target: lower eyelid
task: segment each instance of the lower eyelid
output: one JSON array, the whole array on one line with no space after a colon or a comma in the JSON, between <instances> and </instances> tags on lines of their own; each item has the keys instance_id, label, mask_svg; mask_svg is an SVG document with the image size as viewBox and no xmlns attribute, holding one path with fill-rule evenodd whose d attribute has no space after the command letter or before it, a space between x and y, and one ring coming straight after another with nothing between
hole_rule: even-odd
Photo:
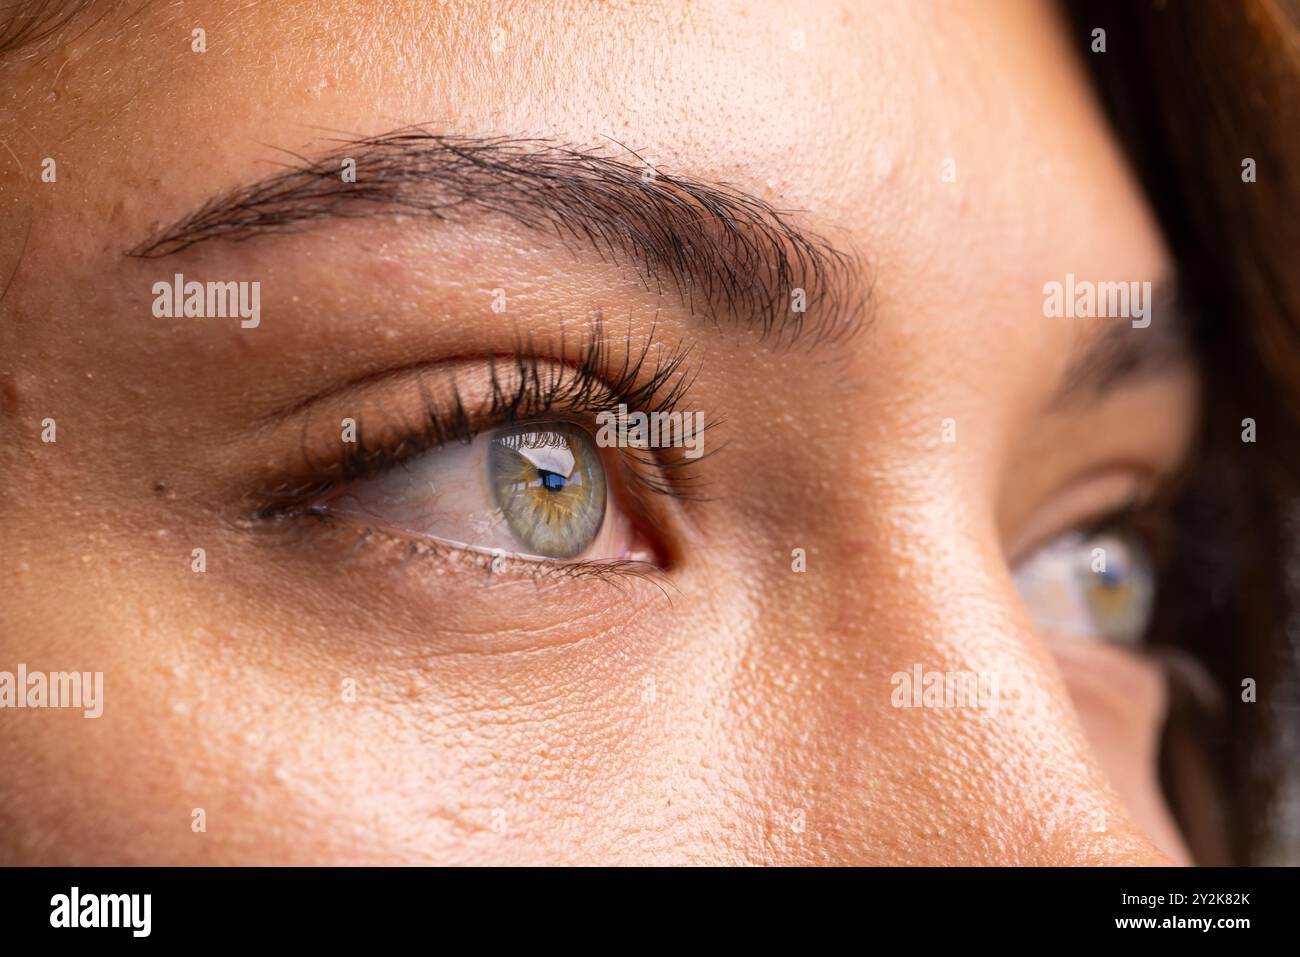
<instances>
[{"instance_id":1,"label":"lower eyelid","mask_svg":"<svg viewBox=\"0 0 1300 957\"><path fill-rule=\"evenodd\" d=\"M259 589L266 566L283 569L276 578L285 591L276 600L305 623L317 619L335 625L326 632L348 636L329 653L374 666L376 649L385 649L395 667L415 667L434 658L544 652L596 642L620 645L645 638L676 593L677 585L662 569L618 562L543 563L505 558L492 568L493 556L461 550L435 542L421 542L322 515L302 513L255 525L250 546L257 551L256 560L242 565L248 590Z\"/></svg>"},{"instance_id":2,"label":"lower eyelid","mask_svg":"<svg viewBox=\"0 0 1300 957\"><path fill-rule=\"evenodd\" d=\"M1164 708L1165 696L1164 672L1159 662L1143 652L1111 645L1055 639L1048 635L1049 646L1059 665L1075 703L1081 710L1089 708L1106 708L1118 716L1131 718L1136 714L1147 716L1154 720Z\"/></svg>"},{"instance_id":3,"label":"lower eyelid","mask_svg":"<svg viewBox=\"0 0 1300 957\"><path fill-rule=\"evenodd\" d=\"M565 561L520 557L457 545L431 538L417 538L379 527L368 527L324 513L310 512L302 516L328 533L337 536L335 543L341 550L336 559L342 564L351 564L386 550L388 554L376 556L399 568L413 562L431 562L449 564L482 572L487 579L502 576L530 579L539 584L556 581L580 579L615 583L621 580L640 580L652 583L662 591L668 586L663 569L653 563L623 560L581 560Z\"/></svg>"}]
</instances>

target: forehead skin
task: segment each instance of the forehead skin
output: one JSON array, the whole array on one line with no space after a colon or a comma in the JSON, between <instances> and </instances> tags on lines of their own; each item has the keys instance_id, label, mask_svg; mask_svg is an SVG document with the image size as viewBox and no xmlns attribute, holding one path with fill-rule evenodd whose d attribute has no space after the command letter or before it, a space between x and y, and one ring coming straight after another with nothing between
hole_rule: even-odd
<instances>
[{"instance_id":1,"label":"forehead skin","mask_svg":"<svg viewBox=\"0 0 1300 957\"><path fill-rule=\"evenodd\" d=\"M131 707L117 720L28 723L0 747L29 782L0 799L0 831L20 820L31 837L5 856L60 852L72 861L636 861L1086 862L1159 860L1116 804L1082 737L1054 663L1014 600L1000 545L1077 462L1052 469L1016 458L1080 336L1080 326L1042 320L1042 283L1065 276L1155 278L1166 264L1157 233L1099 117L1053 10L1037 3L378 3L154 4L128 20L116 14L64 44L0 67L5 143L0 264L20 262L0 314L0 434L30 450L33 424L57 407L69 458L47 464L28 451L4 453L5 473L23 480L0 513L15 543L4 559L16 592L0 633L6 662L80 648L115 676ZM840 357L800 357L796 385L752 341L712 339L703 347L724 385L701 386L733 423L799 422L781 441L810 455L759 488L760 462L718 480L756 525L711 529L712 581L683 572L682 595L646 629L596 630L600 653L574 646L497 665L448 664L460 685L447 690L434 662L406 671L369 647L301 676L353 622L285 625L284 595L252 573L196 594L146 541L179 534L138 479L162 468L160 441L133 447L132 424L174 408L226 413L284 364L284 353L175 333L163 347L123 320L125 250L212 195L273 170L276 147L303 152L336 131L371 135L416 122L443 130L631 147L662 169L751 191L858 255L874 277L874 320ZM890 709L887 678L894 671L974 663L1020 677L1018 711L974 722ZM265 247L212 252L245 275L311 274L350 308L371 298L364 264L335 289L318 265L333 254L305 240L300 257ZM483 289L531 269L429 241ZM1117 437L1108 455L1173 459L1186 436L1177 429ZM411 298L449 296L437 268L394 253ZM351 666L381 688L347 716L325 699ZM565 295L613 298L599 264L573 263ZM111 824L88 823L83 796L56 787L63 766L75 766ZM223 821L204 841L187 841L193 806ZM789 549L803 545L818 569L791 584ZM40 537L42 494L60 510L57 532ZM962 430L956 448L933 441L946 417ZM139 500L116 500L119 472L137 481ZM38 182L42 157L58 158L58 183ZM493 830L495 809L509 809L511 844ZM648 717L641 704L649 676L662 702ZM192 28L206 30L207 53L190 51ZM645 296L628 292L626 309L652 311ZM208 541L233 543L235 532L203 529ZM267 328L278 349L303 339ZM78 416L97 432L78 439Z\"/></svg>"}]
</instances>

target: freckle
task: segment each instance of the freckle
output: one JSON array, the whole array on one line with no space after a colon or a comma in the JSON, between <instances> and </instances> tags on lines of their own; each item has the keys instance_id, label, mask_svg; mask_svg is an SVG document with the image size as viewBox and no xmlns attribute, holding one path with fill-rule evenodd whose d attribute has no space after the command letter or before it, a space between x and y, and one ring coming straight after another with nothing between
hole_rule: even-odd
<instances>
[{"instance_id":1,"label":"freckle","mask_svg":"<svg viewBox=\"0 0 1300 957\"><path fill-rule=\"evenodd\" d=\"M158 480L153 483L152 489L155 494L162 495L166 493L168 488L166 482L161 480Z\"/></svg>"}]
</instances>

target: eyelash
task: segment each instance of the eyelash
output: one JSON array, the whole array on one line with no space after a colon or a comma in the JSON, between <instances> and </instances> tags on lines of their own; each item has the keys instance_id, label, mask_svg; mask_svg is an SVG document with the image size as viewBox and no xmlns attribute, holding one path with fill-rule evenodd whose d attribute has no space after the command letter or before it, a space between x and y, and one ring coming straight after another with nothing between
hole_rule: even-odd
<instances>
[{"instance_id":1,"label":"eyelash","mask_svg":"<svg viewBox=\"0 0 1300 957\"><path fill-rule=\"evenodd\" d=\"M1149 492L1136 497L1096 519L1080 525L1078 530L1089 536L1113 530L1122 530L1134 534L1150 552L1153 568L1158 578L1169 559L1169 550L1176 531L1172 507L1172 485L1168 482Z\"/></svg>"},{"instance_id":2,"label":"eyelash","mask_svg":"<svg viewBox=\"0 0 1300 957\"><path fill-rule=\"evenodd\" d=\"M689 365L690 349L661 347L653 329L643 345L637 347L629 337L621 351L603 336L599 318L589 334L582 337L572 364L559 361L570 352L562 334L556 351L537 348L531 337L518 343L510 356L487 356L490 397L477 411L468 409L454 381L450 400L440 410L422 379L423 410L418 423L386 421L372 431L368 421L357 420L356 442L346 443L332 462L315 462L304 441L298 481L281 482L259 495L256 519L314 518L335 526L341 525L312 503L340 488L396 468L422 454L497 428L550 417L589 427L597 413L625 405L629 411L671 413L681 406L700 368ZM623 447L617 449L622 475L644 491L683 500L700 500L703 485L694 468L717 449L695 458L673 457L671 449L649 450ZM553 565L567 575L621 572L609 562L530 562L532 566ZM373 445L365 440L370 434L383 437ZM705 422L705 432L721 423Z\"/></svg>"}]
</instances>

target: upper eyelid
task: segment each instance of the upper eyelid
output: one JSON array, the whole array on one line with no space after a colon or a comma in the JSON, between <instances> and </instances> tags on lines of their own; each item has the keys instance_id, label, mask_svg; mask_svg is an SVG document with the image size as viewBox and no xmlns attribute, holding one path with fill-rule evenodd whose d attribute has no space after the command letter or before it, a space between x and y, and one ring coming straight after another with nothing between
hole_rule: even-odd
<instances>
[{"instance_id":1,"label":"upper eyelid","mask_svg":"<svg viewBox=\"0 0 1300 957\"><path fill-rule=\"evenodd\" d=\"M1068 524L1051 531L1040 532L1020 543L1006 555L1008 567L1015 568L1034 557L1040 550L1052 544L1065 535L1075 532L1094 534L1119 525L1136 530L1145 540L1154 537L1149 534L1151 526L1167 518L1168 504L1165 486L1150 479L1133 486L1123 499L1107 506L1070 519ZM1149 540L1148 544L1154 546L1157 542Z\"/></svg>"},{"instance_id":2,"label":"upper eyelid","mask_svg":"<svg viewBox=\"0 0 1300 957\"><path fill-rule=\"evenodd\" d=\"M441 357L388 366L265 410L258 414L254 424L270 428L315 406L348 401L363 402L367 394L397 381L412 378L418 382L430 370L454 364L484 363L489 365L529 360L551 361L557 366L569 365L592 381L608 378L611 392L621 393L638 404L651 392L658 393L659 408L667 408L684 397L703 366L688 367L692 350L680 341L671 347L661 340L657 327L652 327L639 345L634 342L631 329L621 343L606 334L607 324L597 315L588 331L574 341L562 332L555 340L529 335L517 338L513 350L486 351ZM675 385L665 382L679 373ZM651 376L642 375L647 368L655 370Z\"/></svg>"},{"instance_id":3,"label":"upper eyelid","mask_svg":"<svg viewBox=\"0 0 1300 957\"><path fill-rule=\"evenodd\" d=\"M634 408L650 405L668 411L684 399L694 379L683 367L684 352L669 353L668 361L655 360L649 342L616 357L605 347L583 346L584 361L577 368L537 354L518 352L508 362L501 356L459 361L439 378L438 369L449 363L372 377L359 385L367 395L330 393L302 424L302 461L297 469L266 484L255 497L261 502L255 514L264 518L300 510L310 501L351 482L359 481L452 442L517 421L551 418L588 426L595 413L622 401ZM337 434L338 414L354 412L357 442L319 455L321 445L339 445L331 439L321 444L318 436ZM465 366L487 371L484 388L467 400L453 369ZM633 476L652 491L670 493L690 485L690 477L684 474L658 485L633 464ZM402 388L409 404L414 396L420 400L402 413L393 411L393 402L379 400ZM604 381L597 369L612 362L614 383ZM317 435L317 447L313 451L309 434ZM363 410L379 409L377 416ZM312 425L310 418L326 420Z\"/></svg>"}]
</instances>

